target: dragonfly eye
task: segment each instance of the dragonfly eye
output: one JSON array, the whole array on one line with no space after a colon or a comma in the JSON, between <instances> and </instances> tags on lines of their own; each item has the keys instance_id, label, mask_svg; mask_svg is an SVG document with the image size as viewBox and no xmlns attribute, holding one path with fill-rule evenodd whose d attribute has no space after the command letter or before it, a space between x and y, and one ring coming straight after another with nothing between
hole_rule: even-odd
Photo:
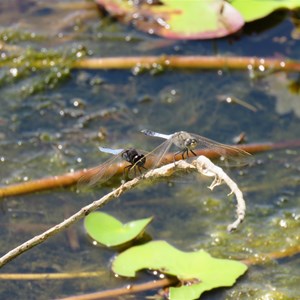
<instances>
[{"instance_id":1,"label":"dragonfly eye","mask_svg":"<svg viewBox=\"0 0 300 300\"><path fill-rule=\"evenodd\" d=\"M128 150L124 151L121 155L124 160L129 161L130 159L129 160Z\"/></svg>"},{"instance_id":2,"label":"dragonfly eye","mask_svg":"<svg viewBox=\"0 0 300 300\"><path fill-rule=\"evenodd\" d=\"M188 149L195 149L197 147L198 143L199 142L195 139L189 138L187 140L186 138L185 144Z\"/></svg>"}]
</instances>

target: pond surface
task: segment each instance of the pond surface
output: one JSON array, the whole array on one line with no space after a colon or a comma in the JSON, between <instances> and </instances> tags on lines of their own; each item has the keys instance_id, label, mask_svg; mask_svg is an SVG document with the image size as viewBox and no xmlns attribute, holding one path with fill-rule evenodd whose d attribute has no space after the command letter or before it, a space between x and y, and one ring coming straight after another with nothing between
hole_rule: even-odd
<instances>
[{"instance_id":1,"label":"pond surface","mask_svg":"<svg viewBox=\"0 0 300 300\"><path fill-rule=\"evenodd\" d=\"M122 25L104 16L96 9L82 9L70 1L6 1L0 3L1 55L2 60L12 56L29 62L18 67L3 67L0 71L1 104L0 117L0 178L3 185L41 178L97 165L106 160L108 156L99 152L98 147L127 148L132 146L149 151L159 144L160 140L145 137L140 131L145 128L169 134L182 130L196 133L230 145L234 138L244 132L248 143L291 141L299 139L300 113L299 94L291 92L291 83L299 81L299 74L273 73L269 70L253 73L247 71L215 70L149 70L141 73L136 70L70 70L68 61L84 54L95 57L163 54L286 57L300 60L300 43L293 38L294 27L288 14L278 25L257 32L249 26L238 36L211 41L170 41L138 32L134 28ZM246 219L236 232L228 235L226 228L236 215L234 197L227 197L227 187L219 187L212 191L206 188L210 183L207 179L191 174L145 185L126 193L102 209L125 222L154 215L154 220L146 231L155 240L163 239L185 252L203 248L216 257L244 259L267 253L273 253L299 244L300 232L299 148L288 148L256 154L252 165L228 170L231 177L237 182L244 194L247 205ZM134 284L154 279L151 275L143 274L136 280L116 279L110 271L110 261L117 252L93 246L80 221L66 232L61 233L23 254L3 267L0 273L55 273L103 271L101 278L51 280L3 280L0 284L0 299L51 299L121 287L128 283ZM118 185L118 181L81 192L74 187L9 197L2 200L0 240L1 256L15 247L68 217L84 206L101 197ZM299 254L252 267L231 289L220 289L204 295L202 299L297 299L299 295ZM50 69L36 70L31 64L38 55L58 61ZM139 299L154 295L155 290L132 297ZM235 104L224 101L228 96L240 100ZM282 12L274 15L275 19L281 17Z\"/></svg>"}]
</instances>

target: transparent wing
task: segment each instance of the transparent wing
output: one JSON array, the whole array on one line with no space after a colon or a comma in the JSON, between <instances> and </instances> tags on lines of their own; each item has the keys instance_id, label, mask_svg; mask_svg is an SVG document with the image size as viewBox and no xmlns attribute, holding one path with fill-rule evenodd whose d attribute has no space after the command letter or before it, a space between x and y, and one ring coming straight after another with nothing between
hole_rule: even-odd
<instances>
[{"instance_id":1,"label":"transparent wing","mask_svg":"<svg viewBox=\"0 0 300 300\"><path fill-rule=\"evenodd\" d=\"M145 154L146 162L145 167L149 170L156 168L161 167L161 166L174 161L174 155L169 153L169 150L172 145L172 141L169 139L162 143L157 147L151 151Z\"/></svg>"},{"instance_id":2,"label":"transparent wing","mask_svg":"<svg viewBox=\"0 0 300 300\"><path fill-rule=\"evenodd\" d=\"M245 151L236 147L223 144L215 141L196 134L185 132L178 132L168 135L159 133L149 130L141 130L145 135L149 136L162 138L167 140L159 146L152 151L150 153L156 157L154 167L158 167L166 163L171 161L170 154L168 152L172 144L179 145L183 144L181 140L179 142L175 139L186 135L187 137L196 139L198 143L197 147L193 151L198 155L204 155L211 159L218 158L219 160L218 164L224 166L243 166L249 164L253 161L252 155ZM193 155L189 149L188 153L190 158ZM180 150L184 150L184 146L178 149L177 154ZM175 152L173 155L173 161L174 159ZM177 160L179 158L176 156Z\"/></svg>"},{"instance_id":3,"label":"transparent wing","mask_svg":"<svg viewBox=\"0 0 300 300\"><path fill-rule=\"evenodd\" d=\"M121 154L124 150L125 149L114 149L108 148L100 147L98 148L101 152L108 153L115 155Z\"/></svg>"},{"instance_id":4,"label":"transparent wing","mask_svg":"<svg viewBox=\"0 0 300 300\"><path fill-rule=\"evenodd\" d=\"M88 170L86 174L81 177L78 182L78 186L81 187L87 186L91 187L97 184L100 184L105 182L111 178L118 171L118 167L117 165L120 161L124 161L122 158L123 149L122 148L122 152L120 152L98 166ZM112 152L107 152L110 153Z\"/></svg>"},{"instance_id":5,"label":"transparent wing","mask_svg":"<svg viewBox=\"0 0 300 300\"><path fill-rule=\"evenodd\" d=\"M198 150L204 150L202 155L208 156L206 157L211 158L218 158L221 165L226 166L243 166L249 164L253 161L253 156L247 152L243 150L236 147L223 144L207 138L196 134L190 133L190 135L198 141L198 146L195 148ZM191 154L188 155L191 157Z\"/></svg>"},{"instance_id":6,"label":"transparent wing","mask_svg":"<svg viewBox=\"0 0 300 300\"><path fill-rule=\"evenodd\" d=\"M142 130L141 132L148 136L159 137L159 138L168 139L172 138L173 134L169 135L164 134L156 132L146 129Z\"/></svg>"},{"instance_id":7,"label":"transparent wing","mask_svg":"<svg viewBox=\"0 0 300 300\"><path fill-rule=\"evenodd\" d=\"M170 162L171 161L168 152L173 142L171 139L173 135L174 134L168 135L156 132L146 129L145 129L141 131L141 132L148 136L161 138L167 140L161 144L153 150L152 151L148 153L147 158L149 166L150 164L149 168L152 169L159 167Z\"/></svg>"}]
</instances>

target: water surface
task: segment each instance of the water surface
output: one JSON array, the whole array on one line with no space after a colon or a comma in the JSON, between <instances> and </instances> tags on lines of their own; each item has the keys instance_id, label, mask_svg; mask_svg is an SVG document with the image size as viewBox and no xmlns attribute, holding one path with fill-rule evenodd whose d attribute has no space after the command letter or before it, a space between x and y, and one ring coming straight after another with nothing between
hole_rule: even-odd
<instances>
[{"instance_id":1,"label":"water surface","mask_svg":"<svg viewBox=\"0 0 300 300\"><path fill-rule=\"evenodd\" d=\"M145 128L168 134L180 130L190 131L224 143L231 144L234 137L244 132L249 142L275 142L298 139L300 121L299 95L291 93L288 87L298 74L273 74L268 71L253 75L246 71L214 70L210 71L170 70L163 72L147 71L136 75L133 70L95 71L69 69L69 59L83 54L97 57L112 56L175 54L186 55L244 55L299 58L299 42L291 37L293 27L288 17L277 26L259 33L249 30L238 37L213 41L164 41L158 37L146 35L103 16L97 11L88 11L51 5L45 1L6 1L1 2L0 22L1 26L2 57L8 55L25 56L28 61L40 53L59 62L52 68L40 71L30 67L3 67L0 71L1 106L0 115L0 177L2 185L64 173L71 170L98 165L108 157L99 152L98 147L125 148L131 146L150 151L162 141L146 137L138 131ZM163 239L184 251L203 248L218 257L248 258L258 254L275 252L299 243L299 149L286 149L255 155L255 163L249 167L228 170L244 192L247 203L247 218L236 233L228 234L225 229L235 216L234 197L227 197L228 190L222 186L212 192L206 188L210 183L206 178L192 175L143 185L105 206L104 210L126 222L135 219L154 216L154 220L147 231L154 239ZM1 281L0 286L0 299L47 299L120 287L126 282L136 283L140 281L125 281L111 275L109 265L115 251L93 246L80 222L71 227L79 243L74 246L65 231L22 255L2 268L2 273L53 273L104 270L102 278L46 281ZM2 202L0 240L0 252L3 254L72 214L85 205L104 195L119 183L109 185L78 193L74 187L6 198ZM292 257L270 262L260 267L250 267L248 272L232 289L219 289L203 299L270 299L296 299L299 294L299 254ZM251 105L253 109L223 101L228 96L235 97ZM153 291L135 298L153 295ZM51 3L68 3L73 1L56 1Z\"/></svg>"}]
</instances>

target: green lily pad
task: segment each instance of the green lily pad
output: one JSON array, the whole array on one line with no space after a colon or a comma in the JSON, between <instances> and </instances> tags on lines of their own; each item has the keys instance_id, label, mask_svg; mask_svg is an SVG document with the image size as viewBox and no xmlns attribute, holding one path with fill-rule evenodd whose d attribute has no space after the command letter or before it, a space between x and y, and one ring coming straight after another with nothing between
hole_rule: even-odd
<instances>
[{"instance_id":1,"label":"green lily pad","mask_svg":"<svg viewBox=\"0 0 300 300\"><path fill-rule=\"evenodd\" d=\"M109 215L103 212L93 212L86 217L84 221L84 225L87 232L91 238L100 243L108 247L118 246L128 242L132 240L138 236L142 234L148 224L152 221L152 217L129 222L125 224L121 223L120 221Z\"/></svg>"},{"instance_id":2,"label":"green lily pad","mask_svg":"<svg viewBox=\"0 0 300 300\"><path fill-rule=\"evenodd\" d=\"M274 11L278 9L284 8L289 9L294 9L300 6L300 0L246 0L248 1L242 0L233 0L231 3L242 15L246 22L249 22L265 17Z\"/></svg>"},{"instance_id":3,"label":"green lily pad","mask_svg":"<svg viewBox=\"0 0 300 300\"><path fill-rule=\"evenodd\" d=\"M227 2L222 0L197 0L189 1L167 0L154 1L152 5L142 0L138 4L134 4L138 1L101 0L96 1L102 6L111 14L123 22L132 24L141 30L151 34L156 34L166 38L177 39L204 39L220 37L224 37L237 31L244 25L244 21L240 13Z\"/></svg>"},{"instance_id":4,"label":"green lily pad","mask_svg":"<svg viewBox=\"0 0 300 300\"><path fill-rule=\"evenodd\" d=\"M177 276L182 283L181 287L171 287L169 293L169 298L175 300L183 299L187 300L192 299L198 299L203 292L219 287L232 286L238 277L245 273L247 266L241 262L225 259L219 259L211 257L208 253L203 250L195 252L182 252L164 241L154 241L143 245L130 248L116 257L112 266L114 272L122 276L130 277L134 277L137 271L144 269L154 269L166 274Z\"/></svg>"}]
</instances>

